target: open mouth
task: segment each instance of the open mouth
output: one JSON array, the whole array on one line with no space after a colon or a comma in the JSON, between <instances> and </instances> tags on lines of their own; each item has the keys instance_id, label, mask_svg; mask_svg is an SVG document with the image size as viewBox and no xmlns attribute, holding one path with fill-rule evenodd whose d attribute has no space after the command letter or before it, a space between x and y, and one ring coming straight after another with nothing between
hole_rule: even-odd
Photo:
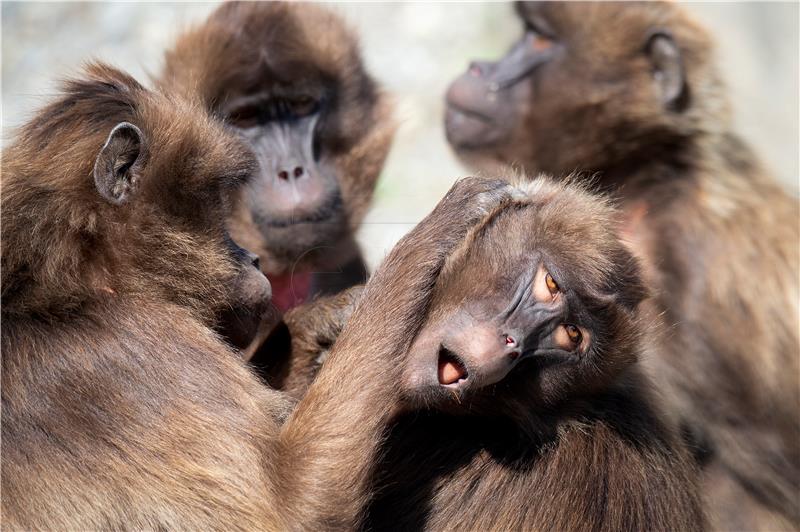
<instances>
[{"instance_id":1,"label":"open mouth","mask_svg":"<svg viewBox=\"0 0 800 532\"><path fill-rule=\"evenodd\" d=\"M456 355L444 347L440 347L438 362L438 380L441 385L455 385L468 379L468 372L466 367L462 360Z\"/></svg>"}]
</instances>

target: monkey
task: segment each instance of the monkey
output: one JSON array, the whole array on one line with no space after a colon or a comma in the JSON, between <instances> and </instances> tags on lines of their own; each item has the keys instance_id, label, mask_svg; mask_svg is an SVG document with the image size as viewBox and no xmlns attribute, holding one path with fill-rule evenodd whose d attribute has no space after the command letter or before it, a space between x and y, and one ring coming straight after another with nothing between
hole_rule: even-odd
<instances>
[{"instance_id":1,"label":"monkey","mask_svg":"<svg viewBox=\"0 0 800 532\"><path fill-rule=\"evenodd\" d=\"M178 94L147 89L125 73L102 63L91 63L80 77L64 83L63 92L25 124L1 153L4 173L0 191L2 259L2 509L3 525L10 530L52 529L309 529L358 527L369 490L369 476L388 417L399 402L398 381L405 353L429 302L432 284L450 253L485 215L511 196L503 181L474 178L459 181L433 211L392 251L366 286L360 302L305 397L296 405L261 381L214 328L215 316L229 307L251 308L267 305L271 290L253 255L241 248L225 229L234 197L258 167L250 148L206 112L204 105Z\"/></svg>"},{"instance_id":2,"label":"monkey","mask_svg":"<svg viewBox=\"0 0 800 532\"><path fill-rule=\"evenodd\" d=\"M318 297L311 301L288 310L270 331L258 352L269 353L268 357L249 361L254 371L273 388L280 390L296 401L301 399L329 354L332 347L361 298L363 291L363 285L356 285L336 294Z\"/></svg>"},{"instance_id":3,"label":"monkey","mask_svg":"<svg viewBox=\"0 0 800 532\"><path fill-rule=\"evenodd\" d=\"M752 151L732 129L729 106L708 33L673 2L582 3L558 2L515 4L524 32L506 55L497 61L476 61L449 86L446 95L445 130L450 145L468 166L487 169L514 163L529 173L546 172L558 175L577 170L590 177L596 189L614 194L622 207L621 234L642 262L646 281L655 293L645 304L663 319L667 332L648 361L656 381L681 417L683 430L706 474L705 487L714 528L722 529L800 528L800 340L798 336L798 214L798 203L764 169Z\"/></svg>"},{"instance_id":4,"label":"monkey","mask_svg":"<svg viewBox=\"0 0 800 532\"><path fill-rule=\"evenodd\" d=\"M390 100L365 68L354 33L337 14L320 6L279 2L232 2L221 5L204 23L180 37L167 55L159 83L173 90L197 93L213 113L248 140L259 161L259 174L242 192L242 197L230 221L231 234L257 253L273 287L273 302L284 311L316 295L334 293L365 280L368 272L353 237L365 214L394 133Z\"/></svg>"},{"instance_id":5,"label":"monkey","mask_svg":"<svg viewBox=\"0 0 800 532\"><path fill-rule=\"evenodd\" d=\"M374 498L368 503L364 529L555 530L702 530L707 526L699 489L699 473L672 419L639 364L660 331L640 302L647 294L637 262L612 229L617 222L609 200L588 192L585 184L542 177L519 185L523 192L485 217L448 259L436 282L425 320L411 344L401 382L403 406L394 419L373 478ZM338 333L357 306L362 293L355 288L287 312L281 338L267 341L290 353L290 360L274 373L275 382L299 399L315 377Z\"/></svg>"},{"instance_id":6,"label":"monkey","mask_svg":"<svg viewBox=\"0 0 800 532\"><path fill-rule=\"evenodd\" d=\"M635 260L611 231L614 221L609 203L577 186L538 178L523 186L524 197L499 207L471 231L464 243L450 256L436 282L427 316L409 351L402 380L406 413L397 419L387 440L387 451L376 472L376 496L368 510L365 529L545 530L703 530L705 523L698 488L698 473L678 434L651 391L648 379L637 364L648 341L648 326L637 309L646 292Z\"/></svg>"}]
</instances>

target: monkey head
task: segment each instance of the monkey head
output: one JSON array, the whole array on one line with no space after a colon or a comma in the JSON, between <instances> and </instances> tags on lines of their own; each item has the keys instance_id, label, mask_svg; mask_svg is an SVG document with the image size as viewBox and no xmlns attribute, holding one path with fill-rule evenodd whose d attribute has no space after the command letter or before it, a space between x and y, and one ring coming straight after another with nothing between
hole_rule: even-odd
<instances>
[{"instance_id":1,"label":"monkey head","mask_svg":"<svg viewBox=\"0 0 800 532\"><path fill-rule=\"evenodd\" d=\"M386 99L365 69L354 36L335 13L313 5L272 2L225 3L200 27L184 36L168 54L162 83L190 92L198 92L211 110L250 143L258 161L257 176L244 188L241 204L231 223L233 234L240 234L260 254L264 271L271 274L290 273L312 267L335 267L352 258L357 250L351 236L365 214L393 132Z\"/></svg>"},{"instance_id":2,"label":"monkey head","mask_svg":"<svg viewBox=\"0 0 800 532\"><path fill-rule=\"evenodd\" d=\"M700 118L710 113L721 116L728 112L719 92L719 80L710 63L710 44L704 31L688 19L680 7L666 3L642 2L522 2L515 5L524 26L522 36L499 61L476 61L450 85L446 95L445 131L451 145L465 162L488 169L501 165L521 163L528 170L561 174L581 170L598 170L629 161L632 153L643 152L643 157L658 149L671 146L697 133L705 122Z\"/></svg>"},{"instance_id":3,"label":"monkey head","mask_svg":"<svg viewBox=\"0 0 800 532\"><path fill-rule=\"evenodd\" d=\"M572 184L561 185L541 177L525 187L526 196L490 214L447 263L436 284L428 317L412 345L403 383L410 403L443 405L447 409L494 412L501 406L527 408L533 405L551 405L564 398L605 386L636 359L637 333L636 308L644 293L635 261L613 234L613 210L605 201Z\"/></svg>"},{"instance_id":4,"label":"monkey head","mask_svg":"<svg viewBox=\"0 0 800 532\"><path fill-rule=\"evenodd\" d=\"M225 227L233 197L252 175L256 163L244 142L210 118L203 107L177 96L149 91L128 75L100 63L88 66L85 77L66 83L64 96L47 107L22 130L16 143L3 154L7 172L3 183L4 201L4 304L46 306L29 310L46 311L97 298L140 296L169 301L195 311L200 319L213 326L222 312L233 308L241 318L241 327L252 314L260 319L269 306L270 284L259 270L256 256L236 245ZM34 215L38 217L28 231L14 231L20 221ZM36 208L21 213L13 208L16 202ZM7 286L6 279L17 279L23 286Z\"/></svg>"}]
</instances>

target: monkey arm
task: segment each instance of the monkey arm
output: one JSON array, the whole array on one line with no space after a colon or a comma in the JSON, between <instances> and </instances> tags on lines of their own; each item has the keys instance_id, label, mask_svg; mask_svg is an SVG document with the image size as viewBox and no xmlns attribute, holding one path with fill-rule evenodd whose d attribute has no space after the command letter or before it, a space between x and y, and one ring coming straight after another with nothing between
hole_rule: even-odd
<instances>
[{"instance_id":1,"label":"monkey arm","mask_svg":"<svg viewBox=\"0 0 800 532\"><path fill-rule=\"evenodd\" d=\"M278 467L279 494L286 498L280 502L289 524L304 529L334 528L351 529L357 526L368 497L369 478L384 431L399 400L399 382L403 356L425 316L432 287L447 257L463 239L470 228L511 194L509 185L502 181L468 178L456 183L431 214L398 243L364 288L363 296L316 379L282 430L279 441L282 459Z\"/></svg>"},{"instance_id":2,"label":"monkey arm","mask_svg":"<svg viewBox=\"0 0 800 532\"><path fill-rule=\"evenodd\" d=\"M303 397L361 298L364 286L353 287L334 295L321 297L288 311L281 322L273 329L250 361L255 371L274 388L282 391L297 400Z\"/></svg>"}]
</instances>

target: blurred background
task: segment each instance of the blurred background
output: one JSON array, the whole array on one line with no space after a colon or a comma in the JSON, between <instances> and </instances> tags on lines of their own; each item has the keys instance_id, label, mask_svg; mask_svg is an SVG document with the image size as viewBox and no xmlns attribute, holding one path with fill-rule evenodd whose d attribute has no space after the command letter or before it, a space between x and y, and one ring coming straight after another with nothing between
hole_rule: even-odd
<instances>
[{"instance_id":1,"label":"blurred background","mask_svg":"<svg viewBox=\"0 0 800 532\"><path fill-rule=\"evenodd\" d=\"M519 36L520 28L508 3L343 3L331 5L359 32L367 65L376 78L395 96L400 127L378 187L374 205L358 237L368 262L373 268L398 239L431 209L455 179L468 173L450 153L442 128L443 94L449 82L466 67L469 59L498 57ZM87 58L103 59L125 69L144 82L161 69L163 52L182 30L203 19L217 3L35 3L2 1L2 141L55 91L57 79L72 75ZM799 118L798 55L798 20L800 3L720 2L714 3L688 3L684 6L715 34L718 56L730 88L738 131L757 149L765 163L793 193L798 193Z\"/></svg>"}]
</instances>

